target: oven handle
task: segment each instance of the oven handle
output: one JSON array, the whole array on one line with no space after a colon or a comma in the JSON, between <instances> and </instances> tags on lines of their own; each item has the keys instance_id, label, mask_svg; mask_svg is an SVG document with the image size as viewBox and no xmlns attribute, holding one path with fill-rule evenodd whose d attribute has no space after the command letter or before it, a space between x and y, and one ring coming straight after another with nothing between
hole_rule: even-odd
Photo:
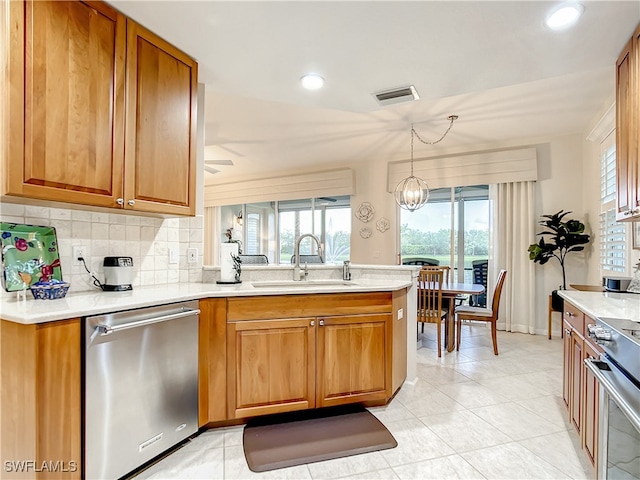
<instances>
[{"instance_id":1,"label":"oven handle","mask_svg":"<svg viewBox=\"0 0 640 480\"><path fill-rule=\"evenodd\" d=\"M640 431L640 416L617 391L614 386L610 381L593 362L598 360L596 359L588 358L583 361L585 365L598 381L600 385L619 407L634 426L636 430ZM613 368L618 368L614 366Z\"/></svg>"},{"instance_id":2,"label":"oven handle","mask_svg":"<svg viewBox=\"0 0 640 480\"><path fill-rule=\"evenodd\" d=\"M119 331L134 328L151 324L200 314L200 309L185 309L184 311L167 315L160 316L118 325L96 325L96 332L103 336Z\"/></svg>"}]
</instances>

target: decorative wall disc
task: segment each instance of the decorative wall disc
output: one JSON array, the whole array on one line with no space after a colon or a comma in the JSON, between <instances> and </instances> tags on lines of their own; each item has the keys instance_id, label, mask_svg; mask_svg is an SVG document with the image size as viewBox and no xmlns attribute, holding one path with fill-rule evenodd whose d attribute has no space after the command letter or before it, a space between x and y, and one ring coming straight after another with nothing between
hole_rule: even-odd
<instances>
[{"instance_id":1,"label":"decorative wall disc","mask_svg":"<svg viewBox=\"0 0 640 480\"><path fill-rule=\"evenodd\" d=\"M390 228L390 225L389 220L384 217L382 217L376 222L376 226L377 230L383 233Z\"/></svg>"},{"instance_id":2,"label":"decorative wall disc","mask_svg":"<svg viewBox=\"0 0 640 480\"><path fill-rule=\"evenodd\" d=\"M372 230L367 227L362 227L364 228L360 229L360 236L364 239L368 239L372 234Z\"/></svg>"},{"instance_id":3,"label":"decorative wall disc","mask_svg":"<svg viewBox=\"0 0 640 480\"><path fill-rule=\"evenodd\" d=\"M357 208L353 214L361 221L366 223L373 219L374 213L375 215L375 210L373 206L368 202L362 202Z\"/></svg>"}]
</instances>

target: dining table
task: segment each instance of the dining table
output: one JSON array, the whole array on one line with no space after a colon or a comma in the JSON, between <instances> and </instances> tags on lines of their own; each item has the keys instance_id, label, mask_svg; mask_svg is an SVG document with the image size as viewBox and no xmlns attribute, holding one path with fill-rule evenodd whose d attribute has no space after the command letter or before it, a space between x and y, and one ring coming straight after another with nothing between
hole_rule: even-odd
<instances>
[{"instance_id":1,"label":"dining table","mask_svg":"<svg viewBox=\"0 0 640 480\"><path fill-rule=\"evenodd\" d=\"M454 318L455 304L455 300L458 295L478 295L485 292L485 288L483 284L467 283L443 282L442 287L442 291L443 299L449 299L449 312L445 327L445 341L448 353L449 352L453 351L455 342Z\"/></svg>"}]
</instances>

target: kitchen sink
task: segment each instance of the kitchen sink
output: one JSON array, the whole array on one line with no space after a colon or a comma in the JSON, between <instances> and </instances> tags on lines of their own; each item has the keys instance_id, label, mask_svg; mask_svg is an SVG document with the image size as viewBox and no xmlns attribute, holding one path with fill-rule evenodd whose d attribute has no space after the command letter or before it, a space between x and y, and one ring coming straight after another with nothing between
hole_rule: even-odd
<instances>
[{"instance_id":1,"label":"kitchen sink","mask_svg":"<svg viewBox=\"0 0 640 480\"><path fill-rule=\"evenodd\" d=\"M280 287L285 288L304 288L328 286L353 286L358 284L350 281L326 279L328 280L308 280L296 281L292 280L270 281L263 281L251 282L251 286L258 288L276 288Z\"/></svg>"}]
</instances>

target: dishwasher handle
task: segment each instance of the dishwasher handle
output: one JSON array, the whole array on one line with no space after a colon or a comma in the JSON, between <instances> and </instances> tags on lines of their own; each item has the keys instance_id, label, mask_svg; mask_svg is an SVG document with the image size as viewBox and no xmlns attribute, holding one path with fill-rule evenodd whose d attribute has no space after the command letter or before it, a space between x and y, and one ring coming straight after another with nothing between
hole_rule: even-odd
<instances>
[{"instance_id":1,"label":"dishwasher handle","mask_svg":"<svg viewBox=\"0 0 640 480\"><path fill-rule=\"evenodd\" d=\"M160 322L172 320L189 316L201 314L199 309L185 309L184 311L167 315L160 316L118 325L96 325L96 332L103 336L116 332L129 329L148 325Z\"/></svg>"}]
</instances>

